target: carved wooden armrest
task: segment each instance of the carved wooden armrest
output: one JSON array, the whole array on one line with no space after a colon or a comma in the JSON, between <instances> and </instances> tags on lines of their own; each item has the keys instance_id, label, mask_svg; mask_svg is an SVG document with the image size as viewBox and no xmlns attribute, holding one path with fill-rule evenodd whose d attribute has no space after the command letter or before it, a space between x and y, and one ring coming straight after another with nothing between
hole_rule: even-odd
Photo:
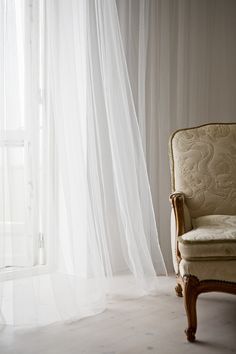
<instances>
[{"instance_id":1,"label":"carved wooden armrest","mask_svg":"<svg viewBox=\"0 0 236 354\"><path fill-rule=\"evenodd\" d=\"M192 229L191 219L189 214L188 209L185 203L185 197L184 193L180 192L175 192L170 195L170 201L174 211L176 224L176 235L177 237Z\"/></svg>"},{"instance_id":2,"label":"carved wooden armrest","mask_svg":"<svg viewBox=\"0 0 236 354\"><path fill-rule=\"evenodd\" d=\"M179 264L181 260L181 255L179 251L178 242L178 237L188 231L192 228L190 216L189 212L184 200L185 198L184 194L180 192L175 192L170 195L170 201L174 212L175 220L175 235L172 235L172 247L173 257L176 257L177 264ZM175 269L177 275L178 271L179 270ZM188 220L185 219L187 218Z\"/></svg>"}]
</instances>

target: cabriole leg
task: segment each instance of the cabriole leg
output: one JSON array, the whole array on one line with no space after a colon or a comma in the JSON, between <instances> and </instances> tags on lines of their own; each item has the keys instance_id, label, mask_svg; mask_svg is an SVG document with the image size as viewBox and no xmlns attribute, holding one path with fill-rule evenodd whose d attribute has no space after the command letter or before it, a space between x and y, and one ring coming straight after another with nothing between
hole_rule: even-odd
<instances>
[{"instance_id":1,"label":"cabriole leg","mask_svg":"<svg viewBox=\"0 0 236 354\"><path fill-rule=\"evenodd\" d=\"M196 303L198 295L198 290L199 281L197 277L189 275L186 276L185 275L183 279L184 287L184 301L188 322L188 326L185 331L188 341L193 342L195 341L195 336L197 328L197 322Z\"/></svg>"}]
</instances>

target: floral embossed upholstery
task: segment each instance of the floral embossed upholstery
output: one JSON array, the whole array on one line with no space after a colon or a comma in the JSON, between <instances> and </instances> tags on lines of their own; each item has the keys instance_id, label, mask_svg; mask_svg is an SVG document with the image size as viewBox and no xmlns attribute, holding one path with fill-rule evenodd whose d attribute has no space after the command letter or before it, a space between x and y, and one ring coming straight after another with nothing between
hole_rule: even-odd
<instances>
[{"instance_id":1,"label":"floral embossed upholstery","mask_svg":"<svg viewBox=\"0 0 236 354\"><path fill-rule=\"evenodd\" d=\"M193 274L202 279L218 278L224 280L224 270L236 265L236 123L216 123L177 131L172 136L170 142L170 157L172 177L172 193L181 193L184 197L184 215L185 233L176 236L176 218L172 209L172 218L171 239L174 269L177 274ZM236 281L236 269L226 271L232 281ZM186 207L190 216L186 217Z\"/></svg>"},{"instance_id":2,"label":"floral embossed upholstery","mask_svg":"<svg viewBox=\"0 0 236 354\"><path fill-rule=\"evenodd\" d=\"M205 215L217 214L236 215L236 124L213 124L191 129L177 131L172 137L171 145L174 164L179 167L172 166L173 177L172 180L172 189L180 191L185 194L185 200L192 217L197 217Z\"/></svg>"}]
</instances>

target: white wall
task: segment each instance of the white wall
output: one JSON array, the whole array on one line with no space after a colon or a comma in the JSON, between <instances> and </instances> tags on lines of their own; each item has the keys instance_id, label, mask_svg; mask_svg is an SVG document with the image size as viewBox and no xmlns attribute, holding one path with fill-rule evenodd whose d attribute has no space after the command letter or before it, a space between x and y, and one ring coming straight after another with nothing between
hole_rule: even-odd
<instances>
[{"instance_id":1,"label":"white wall","mask_svg":"<svg viewBox=\"0 0 236 354\"><path fill-rule=\"evenodd\" d=\"M145 148L154 206L158 225L160 241L168 270L172 271L169 218L170 210L168 198L170 191L170 182L168 152L168 141L170 133L179 128L192 126L210 122L225 122L236 121L236 0L144 0L144 2L135 0L117 0L118 9L127 60L138 118ZM146 100L140 104L140 91L146 84ZM142 122L142 110L145 105L145 114ZM146 57L142 54L146 50ZM147 40L147 52L145 45Z\"/></svg>"},{"instance_id":2,"label":"white wall","mask_svg":"<svg viewBox=\"0 0 236 354\"><path fill-rule=\"evenodd\" d=\"M210 122L236 122L236 0L198 0L164 1L153 1L151 5L156 16L155 33L150 34L154 37L149 43L152 47L155 39L154 61L151 67L156 65L155 74L156 82L154 86L156 102L148 101L151 94L147 88L147 115L149 151L148 159L149 173L154 205L159 227L159 235L162 248L166 261L168 269L172 270L170 246L169 216L170 210L168 199L170 191L170 181L168 155L168 140L170 133L179 128L193 126ZM154 73L150 73L149 82Z\"/></svg>"}]
</instances>

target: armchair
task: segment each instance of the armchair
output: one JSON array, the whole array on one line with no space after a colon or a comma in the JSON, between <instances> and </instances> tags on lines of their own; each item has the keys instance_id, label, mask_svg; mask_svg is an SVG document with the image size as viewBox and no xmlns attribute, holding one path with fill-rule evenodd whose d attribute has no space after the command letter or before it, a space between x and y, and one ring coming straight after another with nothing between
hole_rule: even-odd
<instances>
[{"instance_id":1,"label":"armchair","mask_svg":"<svg viewBox=\"0 0 236 354\"><path fill-rule=\"evenodd\" d=\"M177 279L177 285L175 289L178 296L184 296L184 301L188 322L188 326L185 332L189 341L194 342L197 328L196 302L199 294L214 291L236 294L236 123L218 124L214 123L192 128L179 130L171 136L169 144L169 153L170 159L172 192L170 200L172 206L171 223L171 241L174 267Z\"/></svg>"}]
</instances>

